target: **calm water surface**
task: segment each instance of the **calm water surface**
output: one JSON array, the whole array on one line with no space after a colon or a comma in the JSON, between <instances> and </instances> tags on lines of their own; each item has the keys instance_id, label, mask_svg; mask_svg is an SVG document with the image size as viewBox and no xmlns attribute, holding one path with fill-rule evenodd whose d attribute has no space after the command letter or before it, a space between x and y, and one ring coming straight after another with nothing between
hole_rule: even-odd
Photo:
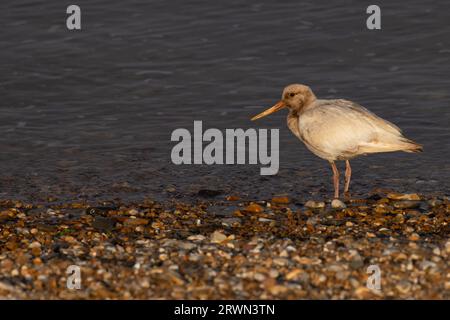
<instances>
[{"instance_id":1,"label":"calm water surface","mask_svg":"<svg viewBox=\"0 0 450 320\"><path fill-rule=\"evenodd\" d=\"M275 102L286 84L297 82L309 84L320 98L350 98L400 126L408 137L424 144L425 152L421 154L394 153L368 156L353 160L354 178L352 188L357 195L363 195L374 188L391 188L399 191L449 194L450 178L449 150L450 93L450 5L444 1L410 1L402 5L386 1L376 2L382 9L382 31L370 31L365 28L366 4L356 0L337 3L326 1L287 1L277 4L273 1L178 1L173 0L129 1L76 1L82 10L82 31L70 32L65 28L66 4L59 1L18 0L0 2L0 98L0 197L38 200L51 195L63 200L80 199L98 200L118 197L129 200L146 197L194 199L198 191L204 189L222 190L223 194L237 193L251 199L270 197L274 194L285 194L297 198L330 196L332 192L330 169L327 163L311 154L287 129L283 111L253 124L249 118ZM205 128L280 128L280 170L278 176L260 177L259 166L174 166L170 159L172 130L182 127L193 130L193 120L202 120Z\"/></svg>"}]
</instances>

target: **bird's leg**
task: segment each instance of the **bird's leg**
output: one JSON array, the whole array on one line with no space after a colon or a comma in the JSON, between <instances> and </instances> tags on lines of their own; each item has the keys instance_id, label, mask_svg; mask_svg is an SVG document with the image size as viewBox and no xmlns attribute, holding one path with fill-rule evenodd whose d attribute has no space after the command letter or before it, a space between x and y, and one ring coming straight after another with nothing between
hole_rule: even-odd
<instances>
[{"instance_id":1,"label":"bird's leg","mask_svg":"<svg viewBox=\"0 0 450 320\"><path fill-rule=\"evenodd\" d=\"M333 172L334 193L334 198L338 199L339 197L339 172L334 162L335 161L330 161L330 164L332 168Z\"/></svg>"},{"instance_id":2,"label":"bird's leg","mask_svg":"<svg viewBox=\"0 0 450 320\"><path fill-rule=\"evenodd\" d=\"M352 171L351 168L349 161L350 160L346 160L345 180L345 184L344 193L348 193L349 189L349 187L351 176Z\"/></svg>"}]
</instances>

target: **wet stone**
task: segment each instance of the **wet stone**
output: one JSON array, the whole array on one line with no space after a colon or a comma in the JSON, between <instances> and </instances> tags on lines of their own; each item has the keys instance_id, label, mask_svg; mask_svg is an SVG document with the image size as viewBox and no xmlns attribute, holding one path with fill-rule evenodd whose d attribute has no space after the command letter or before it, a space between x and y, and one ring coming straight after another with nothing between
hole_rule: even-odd
<instances>
[{"instance_id":1,"label":"wet stone","mask_svg":"<svg viewBox=\"0 0 450 320\"><path fill-rule=\"evenodd\" d=\"M193 235L188 237L187 240L194 241L202 241L206 239L207 238L203 235L199 234L200 235Z\"/></svg>"},{"instance_id":2,"label":"wet stone","mask_svg":"<svg viewBox=\"0 0 450 320\"><path fill-rule=\"evenodd\" d=\"M421 198L418 194L414 193L410 194L392 193L388 193L386 197L392 200L407 200L416 201L421 200Z\"/></svg>"},{"instance_id":3,"label":"wet stone","mask_svg":"<svg viewBox=\"0 0 450 320\"><path fill-rule=\"evenodd\" d=\"M220 195L224 192L220 190L208 189L200 189L197 193L199 196L209 198L215 197Z\"/></svg>"},{"instance_id":4,"label":"wet stone","mask_svg":"<svg viewBox=\"0 0 450 320\"><path fill-rule=\"evenodd\" d=\"M277 197L273 197L271 201L272 203L277 204L288 204L290 203L290 199L286 196L279 196Z\"/></svg>"},{"instance_id":5,"label":"wet stone","mask_svg":"<svg viewBox=\"0 0 450 320\"><path fill-rule=\"evenodd\" d=\"M406 280L403 280L399 282L395 287L401 294L408 294L410 291L412 286L410 282Z\"/></svg>"},{"instance_id":6,"label":"wet stone","mask_svg":"<svg viewBox=\"0 0 450 320\"><path fill-rule=\"evenodd\" d=\"M334 209L342 209L346 208L346 207L345 203L338 199L333 199L331 203L331 207Z\"/></svg>"},{"instance_id":7,"label":"wet stone","mask_svg":"<svg viewBox=\"0 0 450 320\"><path fill-rule=\"evenodd\" d=\"M443 204L443 201L438 199L432 199L427 202L429 206L434 207L435 207L439 206Z\"/></svg>"},{"instance_id":8,"label":"wet stone","mask_svg":"<svg viewBox=\"0 0 450 320\"><path fill-rule=\"evenodd\" d=\"M218 206L212 206L208 208L208 212L213 215L217 217L232 217L235 211L236 211L236 207L232 206L222 206L216 205Z\"/></svg>"},{"instance_id":9,"label":"wet stone","mask_svg":"<svg viewBox=\"0 0 450 320\"><path fill-rule=\"evenodd\" d=\"M193 249L196 248L196 245L192 243L188 242L181 242L179 243L178 244L179 248L185 250L187 250L188 251Z\"/></svg>"},{"instance_id":10,"label":"wet stone","mask_svg":"<svg viewBox=\"0 0 450 320\"><path fill-rule=\"evenodd\" d=\"M396 208L401 209L405 209L416 208L420 206L420 201L395 201L391 204Z\"/></svg>"},{"instance_id":11,"label":"wet stone","mask_svg":"<svg viewBox=\"0 0 450 320\"><path fill-rule=\"evenodd\" d=\"M221 243L227 240L228 238L227 236L220 231L214 231L211 235L211 242L214 243Z\"/></svg>"},{"instance_id":12,"label":"wet stone","mask_svg":"<svg viewBox=\"0 0 450 320\"><path fill-rule=\"evenodd\" d=\"M113 219L105 217L97 216L96 216L92 223L92 226L97 229L103 231L112 231L115 227L116 222Z\"/></svg>"},{"instance_id":13,"label":"wet stone","mask_svg":"<svg viewBox=\"0 0 450 320\"><path fill-rule=\"evenodd\" d=\"M324 208L325 206L325 202L321 201L317 201L309 200L305 203L305 207L313 209L317 209Z\"/></svg>"},{"instance_id":14,"label":"wet stone","mask_svg":"<svg viewBox=\"0 0 450 320\"><path fill-rule=\"evenodd\" d=\"M374 212L381 214L383 214L391 212L394 210L393 207L384 203L379 203L381 204L377 204L374 209Z\"/></svg>"},{"instance_id":15,"label":"wet stone","mask_svg":"<svg viewBox=\"0 0 450 320\"><path fill-rule=\"evenodd\" d=\"M261 222L273 222L274 220L266 218L259 218L258 221Z\"/></svg>"},{"instance_id":16,"label":"wet stone","mask_svg":"<svg viewBox=\"0 0 450 320\"><path fill-rule=\"evenodd\" d=\"M241 219L239 218L224 218L226 219L221 219L222 226L223 225L229 227L230 227L236 224L240 224L241 223Z\"/></svg>"},{"instance_id":17,"label":"wet stone","mask_svg":"<svg viewBox=\"0 0 450 320\"><path fill-rule=\"evenodd\" d=\"M136 218L128 218L123 222L125 226L136 226L147 225L149 223L148 219Z\"/></svg>"},{"instance_id":18,"label":"wet stone","mask_svg":"<svg viewBox=\"0 0 450 320\"><path fill-rule=\"evenodd\" d=\"M264 208L261 206L257 204L254 203L249 205L243 210L250 213L260 213L264 211Z\"/></svg>"}]
</instances>

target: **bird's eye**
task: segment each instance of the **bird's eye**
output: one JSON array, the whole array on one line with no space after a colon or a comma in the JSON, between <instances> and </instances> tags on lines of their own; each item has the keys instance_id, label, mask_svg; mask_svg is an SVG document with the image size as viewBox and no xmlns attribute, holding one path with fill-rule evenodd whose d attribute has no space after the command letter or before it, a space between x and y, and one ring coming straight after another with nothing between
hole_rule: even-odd
<instances>
[{"instance_id":1,"label":"bird's eye","mask_svg":"<svg viewBox=\"0 0 450 320\"><path fill-rule=\"evenodd\" d=\"M294 97L295 95L296 94L292 92L288 95L291 97Z\"/></svg>"}]
</instances>

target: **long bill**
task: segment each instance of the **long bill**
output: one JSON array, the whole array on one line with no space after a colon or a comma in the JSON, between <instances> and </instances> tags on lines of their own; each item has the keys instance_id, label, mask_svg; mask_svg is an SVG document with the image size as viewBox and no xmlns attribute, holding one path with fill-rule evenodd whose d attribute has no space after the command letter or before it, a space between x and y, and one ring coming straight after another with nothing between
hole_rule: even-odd
<instances>
[{"instance_id":1,"label":"long bill","mask_svg":"<svg viewBox=\"0 0 450 320\"><path fill-rule=\"evenodd\" d=\"M280 101L270 108L257 115L250 119L253 121L271 114L280 110L285 107L286 107L285 103L282 101Z\"/></svg>"}]
</instances>

